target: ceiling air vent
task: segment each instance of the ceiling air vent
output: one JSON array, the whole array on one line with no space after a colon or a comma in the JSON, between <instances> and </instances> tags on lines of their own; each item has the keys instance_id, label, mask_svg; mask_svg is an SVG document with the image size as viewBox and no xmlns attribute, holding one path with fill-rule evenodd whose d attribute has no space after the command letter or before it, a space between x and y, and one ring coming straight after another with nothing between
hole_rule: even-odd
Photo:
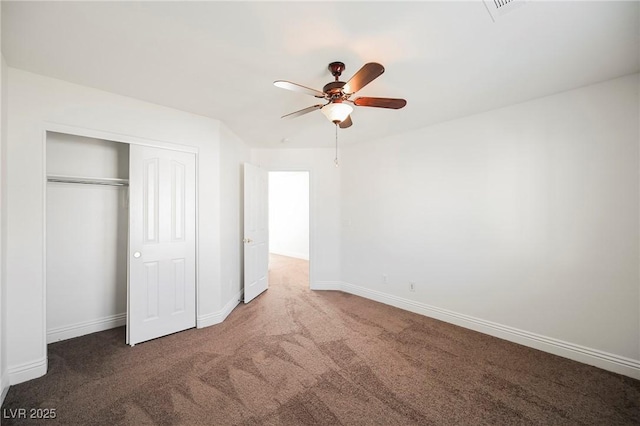
<instances>
[{"instance_id":1,"label":"ceiling air vent","mask_svg":"<svg viewBox=\"0 0 640 426\"><path fill-rule=\"evenodd\" d=\"M494 22L500 17L522 6L526 3L526 0L483 0L486 7L491 17Z\"/></svg>"}]
</instances>

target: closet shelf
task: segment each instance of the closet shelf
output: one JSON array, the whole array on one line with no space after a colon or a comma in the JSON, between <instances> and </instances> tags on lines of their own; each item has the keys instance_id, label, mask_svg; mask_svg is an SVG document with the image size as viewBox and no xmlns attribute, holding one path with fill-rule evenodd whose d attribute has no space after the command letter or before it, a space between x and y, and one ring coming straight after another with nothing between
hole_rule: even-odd
<instances>
[{"instance_id":1,"label":"closet shelf","mask_svg":"<svg viewBox=\"0 0 640 426\"><path fill-rule=\"evenodd\" d=\"M61 183L84 184L96 185L117 186L128 186L129 184L128 179L112 178L83 177L74 176L54 175L47 175L47 181L50 182Z\"/></svg>"}]
</instances>

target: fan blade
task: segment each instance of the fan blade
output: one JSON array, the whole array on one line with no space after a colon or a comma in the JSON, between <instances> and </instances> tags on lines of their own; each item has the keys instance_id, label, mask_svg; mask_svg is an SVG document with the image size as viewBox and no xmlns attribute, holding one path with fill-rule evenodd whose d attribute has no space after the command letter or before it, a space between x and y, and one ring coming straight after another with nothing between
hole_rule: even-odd
<instances>
[{"instance_id":1,"label":"fan blade","mask_svg":"<svg viewBox=\"0 0 640 426\"><path fill-rule=\"evenodd\" d=\"M385 70L381 64L377 63L367 63L347 82L343 89L345 94L352 94L356 92L362 88L381 75Z\"/></svg>"},{"instance_id":2,"label":"fan blade","mask_svg":"<svg viewBox=\"0 0 640 426\"><path fill-rule=\"evenodd\" d=\"M315 110L323 107L325 105L319 104L317 105L311 106L295 112L287 114L281 117L282 118L293 118L306 114Z\"/></svg>"},{"instance_id":3,"label":"fan blade","mask_svg":"<svg viewBox=\"0 0 640 426\"><path fill-rule=\"evenodd\" d=\"M358 106L374 107L394 109L398 109L402 108L406 105L407 101L404 99L384 98L367 97L359 97L354 100L354 104Z\"/></svg>"},{"instance_id":4,"label":"fan blade","mask_svg":"<svg viewBox=\"0 0 640 426\"><path fill-rule=\"evenodd\" d=\"M343 129L350 127L353 123L350 114L347 118L340 123L339 122L339 126L342 130Z\"/></svg>"},{"instance_id":5,"label":"fan blade","mask_svg":"<svg viewBox=\"0 0 640 426\"><path fill-rule=\"evenodd\" d=\"M277 87L289 90L303 93L311 95L320 98L324 98L324 93L314 89L310 88L294 83L287 81L277 80L279 81L274 81L274 85Z\"/></svg>"}]
</instances>

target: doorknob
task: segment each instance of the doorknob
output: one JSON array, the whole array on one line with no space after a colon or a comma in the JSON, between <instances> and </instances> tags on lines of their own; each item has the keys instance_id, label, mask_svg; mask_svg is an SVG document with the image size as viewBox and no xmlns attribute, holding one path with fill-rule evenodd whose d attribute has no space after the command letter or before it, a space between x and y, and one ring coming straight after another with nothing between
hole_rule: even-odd
<instances>
[{"instance_id":1,"label":"doorknob","mask_svg":"<svg viewBox=\"0 0 640 426\"><path fill-rule=\"evenodd\" d=\"M134 251L133 257L136 258L140 258L141 254L140 252L136 251L135 253Z\"/></svg>"},{"instance_id":2,"label":"doorknob","mask_svg":"<svg viewBox=\"0 0 640 426\"><path fill-rule=\"evenodd\" d=\"M253 242L254 241L249 238L245 238L244 240L243 238L243 242L248 244Z\"/></svg>"}]
</instances>

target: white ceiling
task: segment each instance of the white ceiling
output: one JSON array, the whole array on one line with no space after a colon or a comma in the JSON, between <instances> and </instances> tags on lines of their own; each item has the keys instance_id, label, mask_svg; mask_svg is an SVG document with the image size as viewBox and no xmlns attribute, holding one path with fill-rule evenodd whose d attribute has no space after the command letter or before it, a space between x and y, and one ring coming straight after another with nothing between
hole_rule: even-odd
<instances>
[{"instance_id":1,"label":"white ceiling","mask_svg":"<svg viewBox=\"0 0 640 426\"><path fill-rule=\"evenodd\" d=\"M291 120L280 120L281 115L316 104L317 98L273 87L272 82L280 78L318 89L333 79L326 68L329 61L345 61L344 82L366 62L381 62L387 72L357 94L364 96L406 97L408 105L401 111L356 107L351 128L340 131L341 144L393 134L640 71L639 2L530 2L493 22L482 2L215 2L2 2L2 53L10 66L222 120L252 147L332 147L334 128L319 111Z\"/></svg>"}]
</instances>

